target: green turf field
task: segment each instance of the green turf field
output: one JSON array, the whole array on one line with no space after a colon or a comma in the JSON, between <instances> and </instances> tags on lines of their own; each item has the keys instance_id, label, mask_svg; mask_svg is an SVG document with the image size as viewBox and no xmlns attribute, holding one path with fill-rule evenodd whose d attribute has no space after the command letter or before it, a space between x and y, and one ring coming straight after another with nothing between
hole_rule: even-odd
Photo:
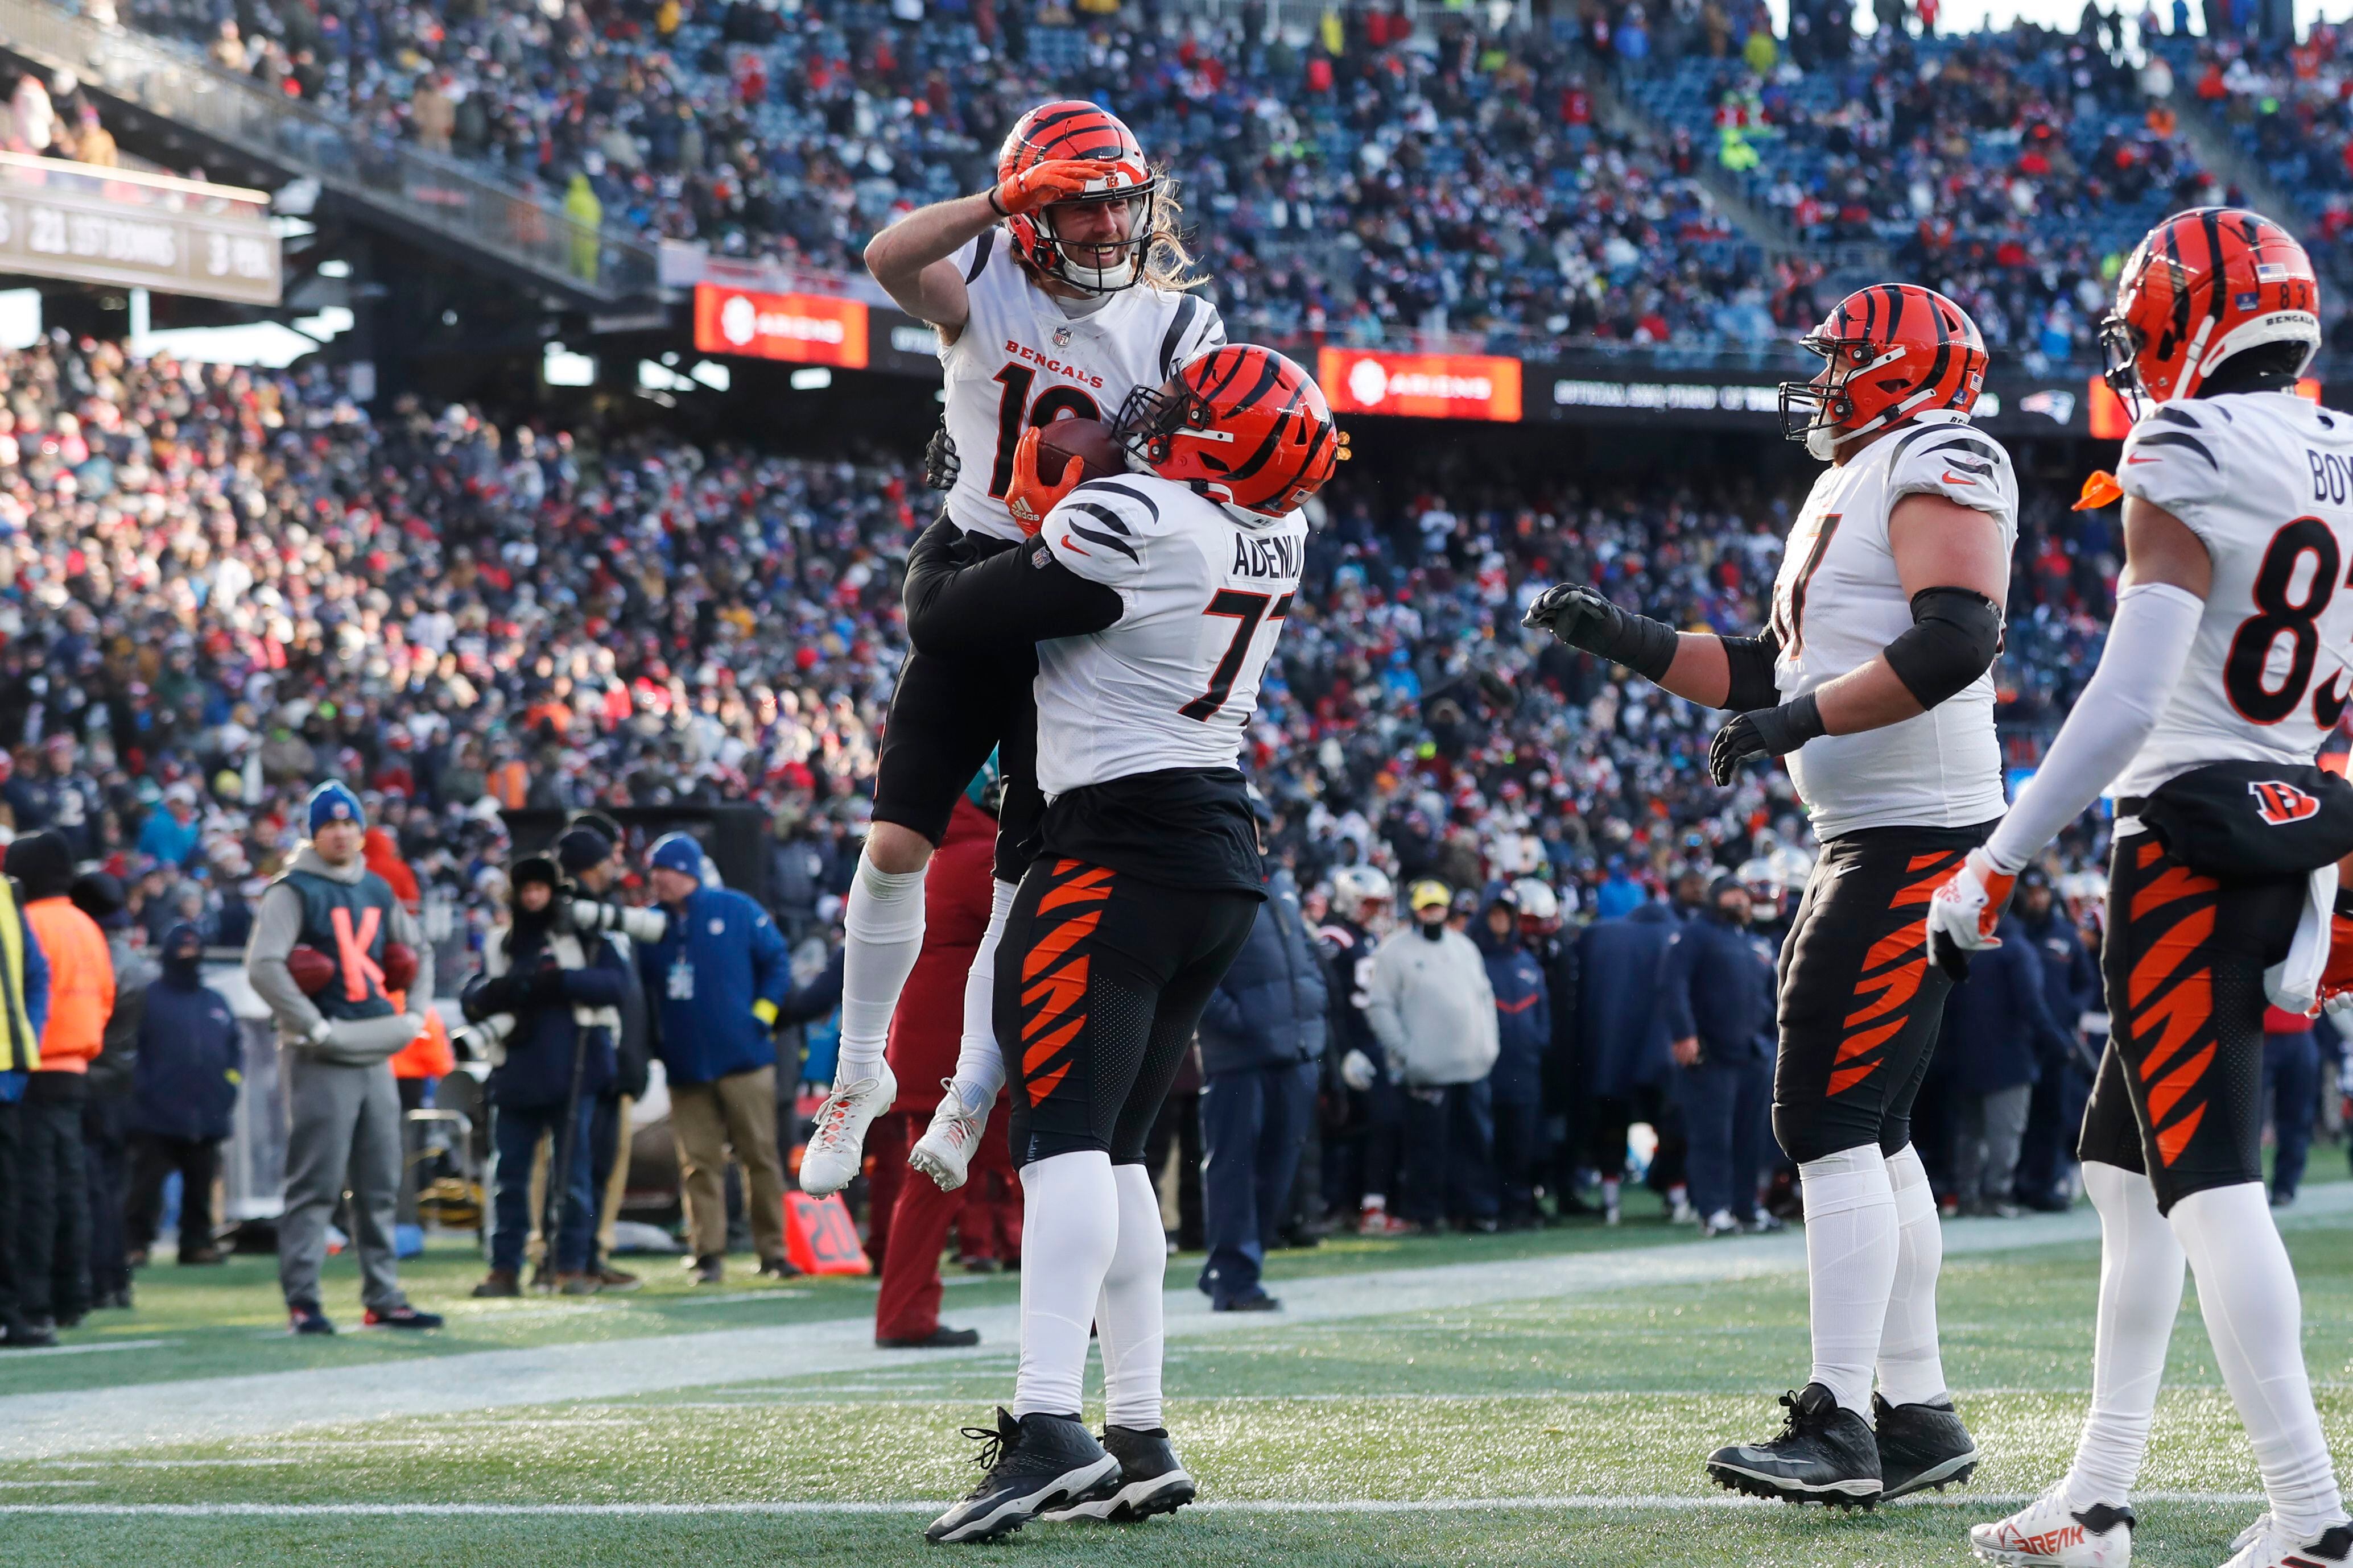
<instances>
[{"instance_id":1,"label":"green turf field","mask_svg":"<svg viewBox=\"0 0 2353 1568\"><path fill-rule=\"evenodd\" d=\"M1038 1525L989 1548L927 1548L921 1525L976 1475L956 1431L1010 1391L1012 1282L994 1279L950 1289L948 1321L981 1323L989 1342L960 1356L880 1355L865 1344L871 1285L846 1280L690 1292L669 1266L636 1298L475 1303L463 1298L477 1265L453 1247L409 1270L412 1295L454 1313L450 1330L418 1341L379 1332L295 1342L281 1331L266 1258L210 1271L146 1270L136 1312L99 1317L60 1352L0 1359L0 1559L15 1564L893 1563L975 1552L984 1559L1133 1563L1964 1563L1964 1527L2059 1473L2083 1412L2096 1259L2082 1215L2069 1220L1952 1225L1942 1301L1948 1373L1989 1459L1971 1491L1841 1517L1736 1500L1707 1486L1698 1463L1707 1448L1773 1425L1772 1396L1802 1378L1807 1347L1797 1240L1704 1243L1647 1216L1520 1237L1350 1242L1277 1258L1272 1283L1295 1304L1282 1318L1240 1320L1171 1310L1168 1423L1203 1488L1200 1506L1130 1530ZM2212 1565L2255 1509L2253 1468L2191 1307L2179 1328L2142 1508L2141 1562ZM2284 1227L2306 1287L2307 1355L2340 1453L2353 1439L2353 1189L2316 1187ZM330 1300L356 1321L348 1264L337 1264ZM1195 1259L1175 1260L1170 1285L1188 1284ZM646 1366L656 1387L617 1388Z\"/></svg>"}]
</instances>

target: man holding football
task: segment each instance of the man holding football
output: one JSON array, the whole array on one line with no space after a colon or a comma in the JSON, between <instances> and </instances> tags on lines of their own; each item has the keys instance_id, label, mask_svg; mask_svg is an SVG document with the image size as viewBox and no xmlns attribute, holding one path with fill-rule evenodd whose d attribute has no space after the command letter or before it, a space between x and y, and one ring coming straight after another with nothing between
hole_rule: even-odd
<instances>
[{"instance_id":1,"label":"man holding football","mask_svg":"<svg viewBox=\"0 0 2353 1568\"><path fill-rule=\"evenodd\" d=\"M992 189L921 209L875 237L865 253L870 272L905 310L937 328L946 383L944 431L934 440L934 469L961 558L976 562L1018 544L1082 477L1077 461L1039 473L1039 427L1068 419L1106 422L1137 387L1160 387L1189 358L1225 341L1218 310L1200 297L1181 240L1173 180L1150 164L1126 125L1092 103L1066 100L1030 109L1005 140ZM839 1065L800 1167L803 1189L819 1196L841 1189L859 1173L866 1127L893 1102L897 1088L883 1056L891 1016L923 943L924 870L965 784L996 750L1005 781L991 921L968 974L958 1070L909 1162L948 1190L959 1186L1006 1074L989 1023L996 956L1018 882L1034 852L1043 805L1036 781L1033 642L1025 637L952 659L916 647L902 668L883 734L871 825L848 899Z\"/></svg>"}]
</instances>

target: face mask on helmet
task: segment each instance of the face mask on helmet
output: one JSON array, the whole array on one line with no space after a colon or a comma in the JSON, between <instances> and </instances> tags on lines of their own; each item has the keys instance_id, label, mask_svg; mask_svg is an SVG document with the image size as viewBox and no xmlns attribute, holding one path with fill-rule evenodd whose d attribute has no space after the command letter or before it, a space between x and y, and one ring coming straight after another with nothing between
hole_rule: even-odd
<instances>
[{"instance_id":1,"label":"face mask on helmet","mask_svg":"<svg viewBox=\"0 0 2353 1568\"><path fill-rule=\"evenodd\" d=\"M1346 434L1338 431L1321 393L1303 369L1274 351L1249 344L1230 344L1203 351L1186 362L1166 384L1132 389L1113 424L1113 435L1140 467L1187 485L1246 524L1255 526L1294 510L1327 481L1349 455Z\"/></svg>"},{"instance_id":2,"label":"face mask on helmet","mask_svg":"<svg viewBox=\"0 0 2353 1568\"><path fill-rule=\"evenodd\" d=\"M1841 444L1879 426L1850 428L1856 417L1855 402L1846 387L1853 379L1902 359L1905 350L1899 345L1880 345L1859 340L1833 341L1816 333L1801 341L1802 348L1828 358L1823 370L1810 381L1782 383L1779 386L1779 413L1784 438L1803 441L1809 455L1820 461L1833 461Z\"/></svg>"},{"instance_id":3,"label":"face mask on helmet","mask_svg":"<svg viewBox=\"0 0 2353 1568\"><path fill-rule=\"evenodd\" d=\"M1092 296L1128 289L1142 279L1144 260L1152 241L1156 180L1139 188L1094 199L1060 203L1013 222L1030 226L1036 237L1025 249L1035 266L1056 279ZM1068 227L1091 231L1098 226L1115 226L1124 216L1125 228L1099 237L1060 232Z\"/></svg>"}]
</instances>

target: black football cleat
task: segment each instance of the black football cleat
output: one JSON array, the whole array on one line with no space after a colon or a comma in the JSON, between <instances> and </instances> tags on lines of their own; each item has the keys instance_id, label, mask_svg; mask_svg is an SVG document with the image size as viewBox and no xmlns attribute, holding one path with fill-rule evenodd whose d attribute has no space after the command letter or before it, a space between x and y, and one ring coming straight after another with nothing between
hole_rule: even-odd
<instances>
[{"instance_id":1,"label":"black football cleat","mask_svg":"<svg viewBox=\"0 0 2353 1568\"><path fill-rule=\"evenodd\" d=\"M1129 1522L1173 1511L1195 1500L1197 1486L1176 1455L1165 1427L1145 1431L1109 1426L1103 1436L1103 1447L1120 1462L1116 1487L1095 1497L1046 1511L1039 1517L1051 1521L1092 1521L1113 1523Z\"/></svg>"},{"instance_id":2,"label":"black football cleat","mask_svg":"<svg viewBox=\"0 0 2353 1568\"><path fill-rule=\"evenodd\" d=\"M976 1489L936 1519L924 1533L934 1543L989 1542L1012 1532L1049 1509L1090 1500L1118 1487L1121 1461L1110 1455L1076 1417L1036 1413L1018 1419L1000 1407L996 1428L965 1427L963 1434L984 1442L977 1460L987 1471Z\"/></svg>"},{"instance_id":3,"label":"black football cleat","mask_svg":"<svg viewBox=\"0 0 2353 1568\"><path fill-rule=\"evenodd\" d=\"M1831 1506L1872 1508L1883 1491L1877 1447L1872 1430L1860 1415L1841 1406L1826 1385L1811 1382L1800 1392L1782 1395L1779 1402L1788 1411L1782 1434L1761 1443L1730 1445L1709 1455L1705 1469L1716 1482L1735 1491L1796 1503L1819 1502Z\"/></svg>"},{"instance_id":4,"label":"black football cleat","mask_svg":"<svg viewBox=\"0 0 2353 1568\"><path fill-rule=\"evenodd\" d=\"M1889 1500L1933 1487L1940 1490L1948 1485L1966 1483L1973 1475L1981 1455L1947 1395L1938 1401L1894 1405L1873 1394L1873 1424L1883 1484L1881 1500Z\"/></svg>"}]
</instances>

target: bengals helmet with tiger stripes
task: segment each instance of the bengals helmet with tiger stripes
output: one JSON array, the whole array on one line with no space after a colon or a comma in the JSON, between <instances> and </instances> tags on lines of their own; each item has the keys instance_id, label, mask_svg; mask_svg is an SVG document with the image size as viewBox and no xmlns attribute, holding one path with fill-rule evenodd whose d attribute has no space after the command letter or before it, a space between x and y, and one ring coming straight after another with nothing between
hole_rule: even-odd
<instances>
[{"instance_id":1,"label":"bengals helmet with tiger stripes","mask_svg":"<svg viewBox=\"0 0 2353 1568\"><path fill-rule=\"evenodd\" d=\"M1346 437L1337 429L1324 394L1302 366L1276 351L1251 344L1226 344L1199 352L1183 363L1166 384L1132 389L1113 426L1114 434L1139 467L1187 485L1245 521L1286 516L1325 483L1348 455Z\"/></svg>"},{"instance_id":2,"label":"bengals helmet with tiger stripes","mask_svg":"<svg viewBox=\"0 0 2353 1568\"><path fill-rule=\"evenodd\" d=\"M1112 172L1079 201L1126 203L1131 219L1126 238L1099 247L1116 249L1120 258L1110 267L1087 266L1066 255L1054 232L1050 209L1009 215L1005 220L1015 253L1039 273L1090 294L1110 294L1132 287L1142 279L1145 254L1153 242L1154 207L1160 182L1132 132L1118 117L1085 100L1065 100L1038 105L1020 116L1001 147L996 169L1000 184L1039 163L1067 161L1096 162L1113 165Z\"/></svg>"},{"instance_id":3,"label":"bengals helmet with tiger stripes","mask_svg":"<svg viewBox=\"0 0 2353 1568\"><path fill-rule=\"evenodd\" d=\"M1968 413L1980 391L1989 359L1979 330L1957 302L1918 284L1873 285L1849 294L1800 345L1829 362L1811 381L1779 384L1782 429L1787 439L1802 440L1817 459L1831 461L1846 442L1935 409Z\"/></svg>"},{"instance_id":4,"label":"bengals helmet with tiger stripes","mask_svg":"<svg viewBox=\"0 0 2353 1568\"><path fill-rule=\"evenodd\" d=\"M2100 339L2107 382L2137 416L2143 406L2193 395L2225 359L2252 348L2280 342L2306 345L2294 371L2298 375L2322 343L2316 278L2312 262L2300 244L2279 225L2249 210L2206 206L2173 215L2148 232L2119 273L2116 309L2101 323Z\"/></svg>"}]
</instances>

